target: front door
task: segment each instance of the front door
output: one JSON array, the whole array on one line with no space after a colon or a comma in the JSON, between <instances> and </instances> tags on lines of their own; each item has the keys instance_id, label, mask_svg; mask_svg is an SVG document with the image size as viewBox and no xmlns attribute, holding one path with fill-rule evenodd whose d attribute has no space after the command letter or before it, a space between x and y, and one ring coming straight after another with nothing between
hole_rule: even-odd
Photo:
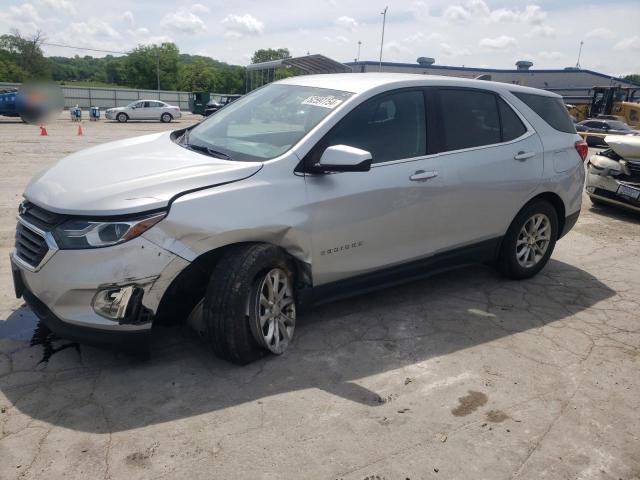
<instances>
[{"instance_id":1,"label":"front door","mask_svg":"<svg viewBox=\"0 0 640 480\"><path fill-rule=\"evenodd\" d=\"M318 143L305 160L315 164L327 146L348 145L370 151L373 161L371 171L310 175L305 175L312 220L313 281L316 286L396 264L400 264L421 256L429 251L429 239L416 236L415 222L419 220L428 221L429 214L424 207L438 193L424 185L429 173L423 171L428 160L425 94L422 89L403 89L380 95L363 103L348 114Z\"/></svg>"}]
</instances>

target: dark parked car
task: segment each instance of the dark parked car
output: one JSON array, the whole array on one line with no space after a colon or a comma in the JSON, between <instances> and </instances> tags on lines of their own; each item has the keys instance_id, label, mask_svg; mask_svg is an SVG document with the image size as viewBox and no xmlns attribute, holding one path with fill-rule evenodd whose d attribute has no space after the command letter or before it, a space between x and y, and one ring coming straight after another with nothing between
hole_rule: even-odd
<instances>
[{"instance_id":1,"label":"dark parked car","mask_svg":"<svg viewBox=\"0 0 640 480\"><path fill-rule=\"evenodd\" d=\"M638 131L632 129L625 123L619 120L599 119L588 119L576 124L576 131L581 134L589 146L605 146L607 145L603 138L607 135L616 135L638 134ZM584 133L593 133L593 135L584 135Z\"/></svg>"},{"instance_id":2,"label":"dark parked car","mask_svg":"<svg viewBox=\"0 0 640 480\"><path fill-rule=\"evenodd\" d=\"M226 105L238 99L242 95L214 95L208 103L205 109L204 115L205 117L210 115Z\"/></svg>"}]
</instances>

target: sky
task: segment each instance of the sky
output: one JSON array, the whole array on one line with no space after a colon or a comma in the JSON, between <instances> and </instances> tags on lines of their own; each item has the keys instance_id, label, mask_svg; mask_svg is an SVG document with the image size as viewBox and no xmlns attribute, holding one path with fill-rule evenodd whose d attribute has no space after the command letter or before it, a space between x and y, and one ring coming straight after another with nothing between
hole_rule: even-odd
<instances>
[{"instance_id":1,"label":"sky","mask_svg":"<svg viewBox=\"0 0 640 480\"><path fill-rule=\"evenodd\" d=\"M362 42L359 60L379 59L383 8L388 5L383 61L414 63L419 56L433 57L439 65L512 68L517 60L531 60L536 68L560 68L576 65L580 41L584 42L580 66L614 76L640 72L640 0L593 1L589 0L494 1L490 0L379 0L369 1L313 0L235 0L231 1L129 0L32 0L28 1L2 0L0 7L0 35L15 28L25 35L41 29L47 42L126 52L137 45L169 41L175 42L182 53L204 55L233 64L247 65L255 49L287 47L293 56L320 53L342 62L353 61L358 55L358 42ZM101 53L46 46L45 55L105 55Z\"/></svg>"}]
</instances>

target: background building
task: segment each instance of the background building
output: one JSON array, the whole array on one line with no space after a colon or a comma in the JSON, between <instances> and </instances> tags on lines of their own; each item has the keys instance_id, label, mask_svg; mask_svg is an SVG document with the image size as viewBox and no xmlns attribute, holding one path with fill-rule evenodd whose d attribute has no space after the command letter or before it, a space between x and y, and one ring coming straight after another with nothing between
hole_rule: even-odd
<instances>
[{"instance_id":1,"label":"background building","mask_svg":"<svg viewBox=\"0 0 640 480\"><path fill-rule=\"evenodd\" d=\"M640 86L631 82L594 71L570 67L563 69L532 69L533 63L523 60L516 62L516 70L436 65L434 58L420 57L416 64L404 63L382 62L382 71L387 72L437 75L461 77L471 79L481 77L486 80L515 84L550 90L563 96L567 103L587 103L591 98L589 91L593 86ZM346 62L354 72L380 72L380 63L373 61Z\"/></svg>"}]
</instances>

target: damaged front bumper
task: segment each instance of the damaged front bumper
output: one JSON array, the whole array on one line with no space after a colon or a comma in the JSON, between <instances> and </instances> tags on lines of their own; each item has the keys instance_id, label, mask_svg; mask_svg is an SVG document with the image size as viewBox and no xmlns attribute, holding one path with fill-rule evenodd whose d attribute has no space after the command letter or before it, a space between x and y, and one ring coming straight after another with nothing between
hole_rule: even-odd
<instances>
[{"instance_id":1,"label":"damaged front bumper","mask_svg":"<svg viewBox=\"0 0 640 480\"><path fill-rule=\"evenodd\" d=\"M585 188L587 193L592 199L620 207L640 213L640 176L630 175L623 171L616 175L612 174L609 170L597 167L589 162L587 169L586 183Z\"/></svg>"},{"instance_id":2,"label":"damaged front bumper","mask_svg":"<svg viewBox=\"0 0 640 480\"><path fill-rule=\"evenodd\" d=\"M173 279L190 263L143 238L139 237L126 243L106 248L79 250L57 250L37 272L25 267L14 250L11 254L11 259L16 295L22 297L44 324L59 336L92 343L128 343L145 337L150 331L155 313L165 291Z\"/></svg>"}]
</instances>

